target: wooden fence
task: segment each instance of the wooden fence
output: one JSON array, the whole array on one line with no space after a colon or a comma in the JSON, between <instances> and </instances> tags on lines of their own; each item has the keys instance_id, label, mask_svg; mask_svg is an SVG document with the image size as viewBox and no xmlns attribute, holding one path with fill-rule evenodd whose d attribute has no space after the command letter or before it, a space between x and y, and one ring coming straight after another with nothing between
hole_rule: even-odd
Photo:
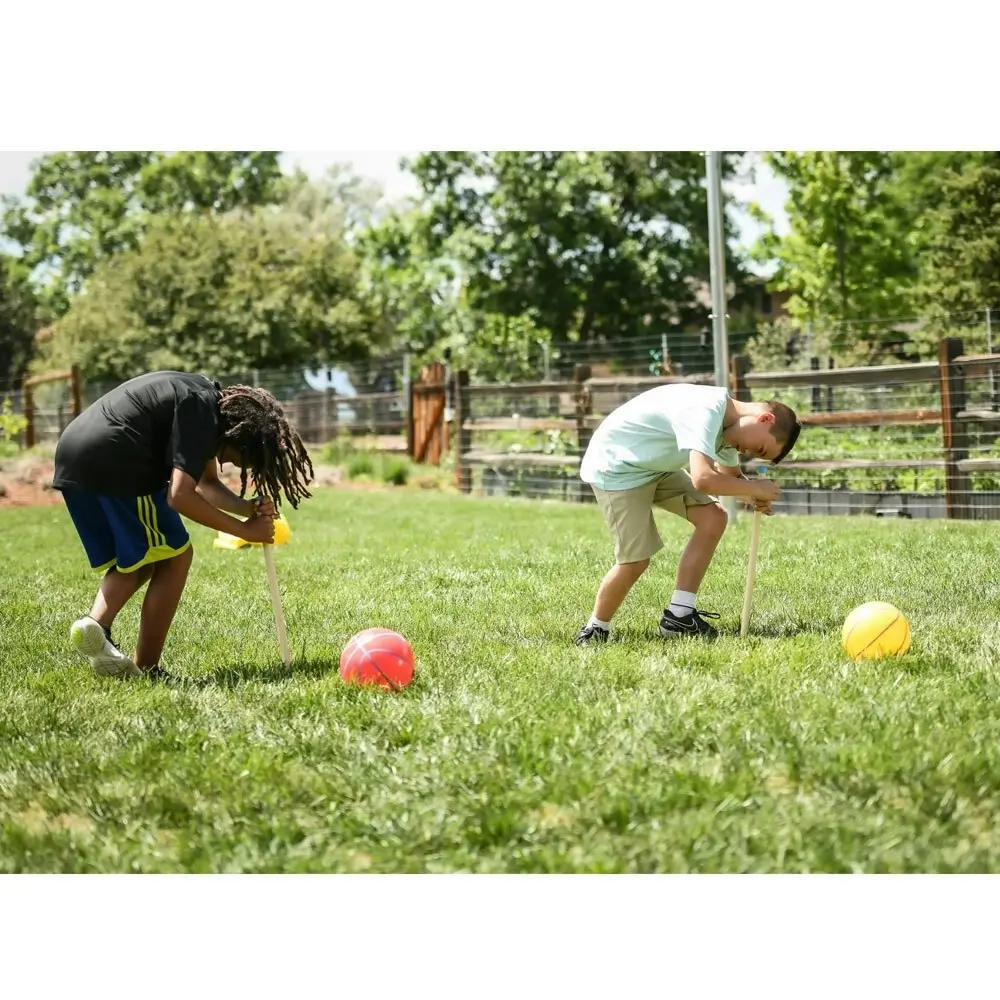
<instances>
[{"instance_id":1,"label":"wooden fence","mask_svg":"<svg viewBox=\"0 0 1000 1000\"><path fill-rule=\"evenodd\" d=\"M23 383L23 404L26 423L24 435L26 447L31 448L36 444L36 410L34 396L34 390L40 385L57 382L69 381L71 406L70 420L82 413L82 381L80 367L74 363L69 369L49 372L26 378ZM62 412L60 410L59 433L63 428Z\"/></svg>"},{"instance_id":2,"label":"wooden fence","mask_svg":"<svg viewBox=\"0 0 1000 1000\"><path fill-rule=\"evenodd\" d=\"M897 425L941 425L942 443L940 457L903 459L845 459L833 461L785 460L781 469L818 472L854 469L940 469L944 477L946 517L960 519L973 516L970 475L975 472L1000 473L1000 458L970 457L970 429L978 425L1000 436L1000 355L964 355L961 339L947 338L940 343L938 360L897 365L833 368L814 363L810 369L755 373L743 355L732 358L730 388L734 397L746 401L767 397L766 389L809 389L812 407L798 412L805 427L882 427ZM592 499L591 491L579 481L577 469L594 430L609 411L645 389L678 382L713 384L712 375L592 378L588 365L577 365L572 381L471 385L466 372L455 372L447 386L435 381L436 407L444 414L446 391L454 401L452 428L457 486L470 492L475 469L522 477L527 471L541 480L562 480L564 494L584 501ZM834 409L835 393L854 387L914 386L925 383L936 404L886 409ZM561 446L548 453L533 451L504 451L482 445L480 435L514 431L558 432ZM985 405L969 403L969 384L976 379L988 379ZM442 456L448 451L447 421L439 432ZM419 447L409 452L417 458Z\"/></svg>"}]
</instances>

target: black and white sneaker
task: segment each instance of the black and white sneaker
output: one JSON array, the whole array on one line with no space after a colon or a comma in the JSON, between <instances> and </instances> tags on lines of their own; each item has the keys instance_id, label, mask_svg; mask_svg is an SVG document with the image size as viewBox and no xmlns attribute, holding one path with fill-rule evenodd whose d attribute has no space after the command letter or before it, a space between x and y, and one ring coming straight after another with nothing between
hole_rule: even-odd
<instances>
[{"instance_id":1,"label":"black and white sneaker","mask_svg":"<svg viewBox=\"0 0 1000 1000\"><path fill-rule=\"evenodd\" d=\"M703 619L708 618L718 619L722 616L718 614L694 610L688 615L681 618L666 608L660 620L659 627L659 633L662 637L685 636L699 636L709 639L717 638L718 631Z\"/></svg>"},{"instance_id":2,"label":"black and white sneaker","mask_svg":"<svg viewBox=\"0 0 1000 1000\"><path fill-rule=\"evenodd\" d=\"M85 616L72 624L70 630L70 640L80 654L88 658L95 674L99 676L136 676L139 672L132 659L125 655L111 639L110 629L105 627L89 616Z\"/></svg>"},{"instance_id":3,"label":"black and white sneaker","mask_svg":"<svg viewBox=\"0 0 1000 1000\"><path fill-rule=\"evenodd\" d=\"M609 631L594 625L586 624L579 631L574 641L576 645L580 646L603 643L607 641L609 637Z\"/></svg>"}]
</instances>

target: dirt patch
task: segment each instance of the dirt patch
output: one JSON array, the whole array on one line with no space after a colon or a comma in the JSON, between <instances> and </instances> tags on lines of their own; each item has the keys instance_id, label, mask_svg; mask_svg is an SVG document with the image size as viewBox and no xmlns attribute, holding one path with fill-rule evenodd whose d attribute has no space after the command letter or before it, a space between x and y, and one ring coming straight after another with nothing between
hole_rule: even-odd
<instances>
[{"instance_id":1,"label":"dirt patch","mask_svg":"<svg viewBox=\"0 0 1000 1000\"><path fill-rule=\"evenodd\" d=\"M0 508L49 504L57 504L62 502L61 494L52 488L54 465L50 459L43 459L30 456L24 456L0 462Z\"/></svg>"},{"instance_id":2,"label":"dirt patch","mask_svg":"<svg viewBox=\"0 0 1000 1000\"><path fill-rule=\"evenodd\" d=\"M51 487L55 466L51 459L27 455L0 461L0 509L15 507L59 504L63 501L61 493ZM339 467L322 465L315 467L315 481L311 487L345 489L355 491L381 491L405 488L372 481L354 481L346 479ZM238 494L240 489L239 473L227 468L220 477L224 483ZM416 479L412 485L427 489L441 488L432 478Z\"/></svg>"}]
</instances>

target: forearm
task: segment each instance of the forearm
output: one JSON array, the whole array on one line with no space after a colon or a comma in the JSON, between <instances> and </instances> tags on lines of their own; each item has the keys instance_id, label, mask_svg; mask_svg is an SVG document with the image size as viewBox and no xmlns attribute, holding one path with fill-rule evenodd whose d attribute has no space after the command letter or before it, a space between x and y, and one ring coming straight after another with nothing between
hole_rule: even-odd
<instances>
[{"instance_id":1,"label":"forearm","mask_svg":"<svg viewBox=\"0 0 1000 1000\"><path fill-rule=\"evenodd\" d=\"M734 496L750 499L754 497L756 488L754 482L745 478L741 475L734 475L723 472L715 471L702 474L694 484L698 491L718 496Z\"/></svg>"},{"instance_id":2,"label":"forearm","mask_svg":"<svg viewBox=\"0 0 1000 1000\"><path fill-rule=\"evenodd\" d=\"M200 490L187 490L169 495L168 501L170 506L182 516L212 529L243 537L243 522L220 509L202 495Z\"/></svg>"},{"instance_id":3,"label":"forearm","mask_svg":"<svg viewBox=\"0 0 1000 1000\"><path fill-rule=\"evenodd\" d=\"M220 511L224 511L242 517L250 517L253 513L253 505L251 501L240 497L232 491L219 480L201 481L196 489L199 496Z\"/></svg>"}]
</instances>

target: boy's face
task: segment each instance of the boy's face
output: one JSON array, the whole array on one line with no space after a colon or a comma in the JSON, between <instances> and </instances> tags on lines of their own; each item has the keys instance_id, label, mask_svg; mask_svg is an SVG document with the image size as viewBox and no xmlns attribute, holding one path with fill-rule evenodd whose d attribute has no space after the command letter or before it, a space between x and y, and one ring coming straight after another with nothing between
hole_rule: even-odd
<instances>
[{"instance_id":1,"label":"boy's face","mask_svg":"<svg viewBox=\"0 0 1000 1000\"><path fill-rule=\"evenodd\" d=\"M731 442L741 453L772 463L780 455L782 447L772 433L775 419L773 413L766 412L760 414L741 417L732 431Z\"/></svg>"}]
</instances>

